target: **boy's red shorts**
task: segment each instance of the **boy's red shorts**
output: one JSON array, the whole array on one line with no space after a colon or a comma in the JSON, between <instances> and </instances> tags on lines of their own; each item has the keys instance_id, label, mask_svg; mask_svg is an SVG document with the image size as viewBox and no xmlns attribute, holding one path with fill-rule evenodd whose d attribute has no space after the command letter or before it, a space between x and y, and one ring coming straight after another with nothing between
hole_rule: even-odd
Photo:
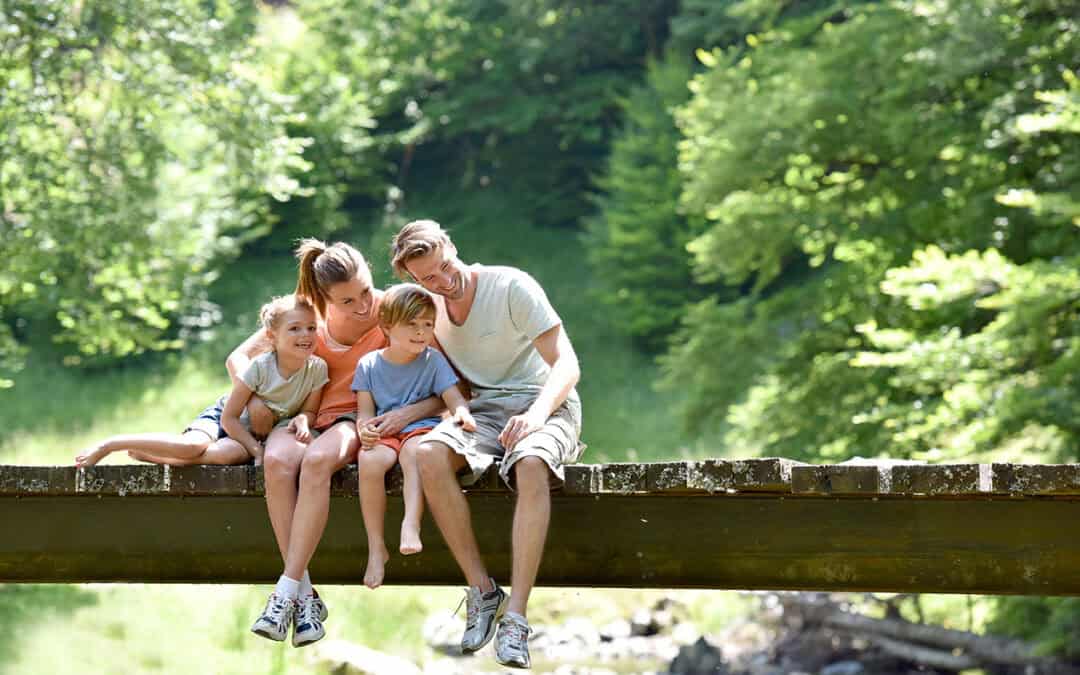
<instances>
[{"instance_id":1,"label":"boy's red shorts","mask_svg":"<svg viewBox=\"0 0 1080 675\"><path fill-rule=\"evenodd\" d=\"M403 443L412 437L423 435L435 428L430 426L415 429L407 432L380 438L377 445L382 445L392 448L396 453L400 453Z\"/></svg>"}]
</instances>

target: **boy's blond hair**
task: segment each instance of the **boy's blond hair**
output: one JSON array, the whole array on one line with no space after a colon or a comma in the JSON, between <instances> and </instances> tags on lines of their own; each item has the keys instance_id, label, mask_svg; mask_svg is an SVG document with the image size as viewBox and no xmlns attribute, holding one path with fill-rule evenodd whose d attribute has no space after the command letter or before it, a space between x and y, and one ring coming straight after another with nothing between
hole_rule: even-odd
<instances>
[{"instance_id":1,"label":"boy's blond hair","mask_svg":"<svg viewBox=\"0 0 1080 675\"><path fill-rule=\"evenodd\" d=\"M315 315L316 311L312 304L305 299L295 294L275 297L261 307L259 314L259 320L262 327L267 330L275 330L286 313L295 310L303 310Z\"/></svg>"},{"instance_id":2,"label":"boy's blond hair","mask_svg":"<svg viewBox=\"0 0 1080 675\"><path fill-rule=\"evenodd\" d=\"M434 296L418 285L411 283L402 283L391 287L385 291L379 309L379 318L381 326L388 328L424 315L430 314L434 318L436 307Z\"/></svg>"},{"instance_id":3,"label":"boy's blond hair","mask_svg":"<svg viewBox=\"0 0 1080 675\"><path fill-rule=\"evenodd\" d=\"M425 219L408 222L397 234L391 242L391 261L394 272L400 279L408 279L412 278L405 266L408 261L428 254L446 245L452 245L448 236L439 223L433 220Z\"/></svg>"}]
</instances>

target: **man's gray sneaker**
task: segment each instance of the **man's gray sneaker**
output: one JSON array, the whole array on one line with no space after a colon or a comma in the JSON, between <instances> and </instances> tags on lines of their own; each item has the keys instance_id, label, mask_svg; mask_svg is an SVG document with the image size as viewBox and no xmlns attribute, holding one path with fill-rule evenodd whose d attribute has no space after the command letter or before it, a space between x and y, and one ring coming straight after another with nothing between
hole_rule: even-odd
<instances>
[{"instance_id":1,"label":"man's gray sneaker","mask_svg":"<svg viewBox=\"0 0 1080 675\"><path fill-rule=\"evenodd\" d=\"M528 648L528 640L531 630L526 620L518 614L508 613L498 622L495 650L495 657L497 662L504 666L520 668L530 668L531 664Z\"/></svg>"},{"instance_id":2,"label":"man's gray sneaker","mask_svg":"<svg viewBox=\"0 0 1080 675\"><path fill-rule=\"evenodd\" d=\"M471 587L466 590L466 629L462 638L461 647L464 653L474 652L484 647L494 636L497 622L505 612L509 597L492 579L493 590L485 593L478 587Z\"/></svg>"},{"instance_id":3,"label":"man's gray sneaker","mask_svg":"<svg viewBox=\"0 0 1080 675\"><path fill-rule=\"evenodd\" d=\"M275 641L283 641L286 637L293 620L296 607L296 602L292 599L280 596L276 593L272 593L262 614L252 626L251 631L259 635Z\"/></svg>"},{"instance_id":4,"label":"man's gray sneaker","mask_svg":"<svg viewBox=\"0 0 1080 675\"><path fill-rule=\"evenodd\" d=\"M321 599L317 592L313 588L312 596L310 596L310 601L313 605L317 613L316 616L320 622L326 622L328 615L328 609L325 603ZM299 602L303 603L306 598L301 597Z\"/></svg>"},{"instance_id":5,"label":"man's gray sneaker","mask_svg":"<svg viewBox=\"0 0 1080 675\"><path fill-rule=\"evenodd\" d=\"M292 642L293 647L301 647L315 642L325 637L325 632L320 615L320 609L325 612L325 605L314 595L299 599L294 618L294 624Z\"/></svg>"}]
</instances>

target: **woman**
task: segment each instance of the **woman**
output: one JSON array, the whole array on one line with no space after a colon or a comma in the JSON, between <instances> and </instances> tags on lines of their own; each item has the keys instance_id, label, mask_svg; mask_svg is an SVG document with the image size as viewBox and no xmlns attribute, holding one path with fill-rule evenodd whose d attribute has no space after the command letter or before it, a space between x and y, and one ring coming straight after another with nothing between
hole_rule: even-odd
<instances>
[{"instance_id":1,"label":"woman","mask_svg":"<svg viewBox=\"0 0 1080 675\"><path fill-rule=\"evenodd\" d=\"M371 272L361 253L344 242L328 245L313 239L305 239L295 251L300 264L296 294L309 300L318 313L315 354L327 362L329 377L313 427L319 434L308 443L299 442L289 430L273 429L265 443L264 470L267 506L273 530L286 567L252 631L270 639L283 641L294 622L293 646L310 644L324 637L325 604L315 594L306 568L320 540L328 518L330 476L356 458L359 444L356 426L356 398L350 387L358 360L366 353L386 346L385 336L379 327L378 311L383 292L373 289ZM373 419L381 436L394 435L410 422L436 414L444 406L438 399L432 398ZM257 331L231 353L226 363L231 377L236 378L254 357L272 349L264 330ZM258 429L270 411L256 398L249 408L254 428Z\"/></svg>"}]
</instances>

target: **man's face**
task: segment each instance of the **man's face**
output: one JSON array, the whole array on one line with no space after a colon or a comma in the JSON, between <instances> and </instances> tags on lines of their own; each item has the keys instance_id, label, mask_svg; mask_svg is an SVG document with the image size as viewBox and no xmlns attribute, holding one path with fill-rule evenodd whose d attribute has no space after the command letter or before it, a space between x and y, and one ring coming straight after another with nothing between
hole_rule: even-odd
<instances>
[{"instance_id":1,"label":"man's face","mask_svg":"<svg viewBox=\"0 0 1080 675\"><path fill-rule=\"evenodd\" d=\"M468 270L457 256L456 248L451 244L446 244L425 255L416 257L405 263L405 267L413 278L425 289L452 301L459 300L465 296Z\"/></svg>"}]
</instances>

